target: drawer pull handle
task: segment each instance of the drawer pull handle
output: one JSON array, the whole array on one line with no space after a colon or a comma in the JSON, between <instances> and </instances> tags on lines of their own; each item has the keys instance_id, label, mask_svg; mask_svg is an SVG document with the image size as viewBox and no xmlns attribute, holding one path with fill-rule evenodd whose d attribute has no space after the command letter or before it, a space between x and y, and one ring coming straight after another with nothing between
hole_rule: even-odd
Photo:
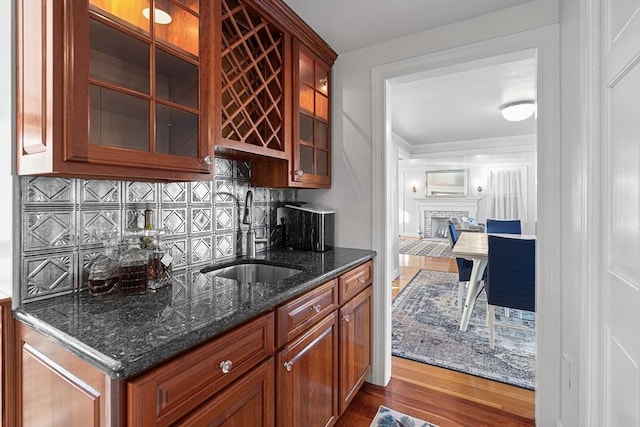
<instances>
[{"instance_id":1,"label":"drawer pull handle","mask_svg":"<svg viewBox=\"0 0 640 427\"><path fill-rule=\"evenodd\" d=\"M362 276L358 278L358 281L360 284L364 284L366 281L365 277Z\"/></svg>"},{"instance_id":2,"label":"drawer pull handle","mask_svg":"<svg viewBox=\"0 0 640 427\"><path fill-rule=\"evenodd\" d=\"M345 322L349 322L350 320L350 316L349 314L345 314L344 316L343 314L343 319Z\"/></svg>"},{"instance_id":3,"label":"drawer pull handle","mask_svg":"<svg viewBox=\"0 0 640 427\"><path fill-rule=\"evenodd\" d=\"M203 162L208 165L211 165L213 161L213 158L212 160L211 156L208 155L203 158Z\"/></svg>"},{"instance_id":4,"label":"drawer pull handle","mask_svg":"<svg viewBox=\"0 0 640 427\"><path fill-rule=\"evenodd\" d=\"M319 304L313 305L315 306L313 306L309 308L317 313L320 313L322 309L322 306Z\"/></svg>"},{"instance_id":5,"label":"drawer pull handle","mask_svg":"<svg viewBox=\"0 0 640 427\"><path fill-rule=\"evenodd\" d=\"M231 360L228 360L221 362L220 365L219 365L221 369L223 374L226 374L230 372L232 367L232 362Z\"/></svg>"},{"instance_id":6,"label":"drawer pull handle","mask_svg":"<svg viewBox=\"0 0 640 427\"><path fill-rule=\"evenodd\" d=\"M302 169L299 169L295 170L295 177L296 179L300 179L303 176L304 172Z\"/></svg>"},{"instance_id":7,"label":"drawer pull handle","mask_svg":"<svg viewBox=\"0 0 640 427\"><path fill-rule=\"evenodd\" d=\"M283 365L287 372L292 372L293 362L289 361L290 362L285 362Z\"/></svg>"}]
</instances>

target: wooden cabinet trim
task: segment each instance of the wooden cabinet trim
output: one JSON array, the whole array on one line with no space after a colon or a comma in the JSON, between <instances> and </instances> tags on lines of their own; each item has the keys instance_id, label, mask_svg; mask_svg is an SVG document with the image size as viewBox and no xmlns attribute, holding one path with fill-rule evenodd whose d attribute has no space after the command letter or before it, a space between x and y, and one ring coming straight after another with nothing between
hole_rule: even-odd
<instances>
[{"instance_id":1,"label":"wooden cabinet trim","mask_svg":"<svg viewBox=\"0 0 640 427\"><path fill-rule=\"evenodd\" d=\"M11 297L0 298L0 386L0 424L4 426L11 426L15 425L16 370L15 353L14 349L15 337L15 322L11 313Z\"/></svg>"},{"instance_id":2,"label":"wooden cabinet trim","mask_svg":"<svg viewBox=\"0 0 640 427\"><path fill-rule=\"evenodd\" d=\"M278 24L294 37L300 40L310 49L317 53L320 58L329 65L333 65L338 56L336 52L304 21L283 1L261 0L245 0L247 4L251 4L254 7L266 13L273 22Z\"/></svg>"}]
</instances>

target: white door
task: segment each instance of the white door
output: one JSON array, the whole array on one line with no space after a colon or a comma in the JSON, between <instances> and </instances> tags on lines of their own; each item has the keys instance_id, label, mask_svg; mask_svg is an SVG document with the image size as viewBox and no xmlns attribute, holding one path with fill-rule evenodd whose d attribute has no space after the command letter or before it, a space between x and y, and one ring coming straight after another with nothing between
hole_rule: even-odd
<instances>
[{"instance_id":1,"label":"white door","mask_svg":"<svg viewBox=\"0 0 640 427\"><path fill-rule=\"evenodd\" d=\"M602 30L601 35L601 85L602 161L604 176L601 201L603 225L602 306L601 328L602 336L602 365L600 382L603 394L600 425L615 427L620 426L640 426L640 138L640 0L602 0L601 5Z\"/></svg>"}]
</instances>

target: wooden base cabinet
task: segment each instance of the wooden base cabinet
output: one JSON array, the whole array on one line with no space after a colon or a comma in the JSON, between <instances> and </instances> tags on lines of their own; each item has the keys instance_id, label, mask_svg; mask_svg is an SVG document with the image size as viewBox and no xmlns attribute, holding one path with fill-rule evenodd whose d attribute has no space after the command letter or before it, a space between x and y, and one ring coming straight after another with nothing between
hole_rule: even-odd
<instances>
[{"instance_id":1,"label":"wooden base cabinet","mask_svg":"<svg viewBox=\"0 0 640 427\"><path fill-rule=\"evenodd\" d=\"M324 427L334 425L356 394L371 371L371 352L372 262L368 261L327 282L232 330L135 377L119 380L113 379L20 322L16 322L17 352L17 426L143 426L232 426Z\"/></svg>"},{"instance_id":2,"label":"wooden base cabinet","mask_svg":"<svg viewBox=\"0 0 640 427\"><path fill-rule=\"evenodd\" d=\"M120 412L120 408L124 407L122 399L124 395L124 382L112 379L87 363L79 359L53 342L27 327L17 322L18 349L17 368L18 375L16 396L17 414L16 425L27 427L44 427L75 426L100 427L125 425L124 412Z\"/></svg>"},{"instance_id":3,"label":"wooden base cabinet","mask_svg":"<svg viewBox=\"0 0 640 427\"><path fill-rule=\"evenodd\" d=\"M299 338L283 348L277 355L277 423L278 427L315 426L330 426L334 424L339 416L336 390L338 383L338 341L337 314L334 312L312 327Z\"/></svg>"},{"instance_id":4,"label":"wooden base cabinet","mask_svg":"<svg viewBox=\"0 0 640 427\"><path fill-rule=\"evenodd\" d=\"M372 261L367 261L336 278L282 305L276 310L278 346L283 346L276 357L277 409L276 421L278 426L298 426L319 427L333 425L355 396L371 371L371 355Z\"/></svg>"},{"instance_id":5,"label":"wooden base cabinet","mask_svg":"<svg viewBox=\"0 0 640 427\"><path fill-rule=\"evenodd\" d=\"M344 412L364 382L371 371L371 341L372 335L371 324L372 292L371 285L340 309L339 322L340 345L339 349L340 373L340 415Z\"/></svg>"}]
</instances>

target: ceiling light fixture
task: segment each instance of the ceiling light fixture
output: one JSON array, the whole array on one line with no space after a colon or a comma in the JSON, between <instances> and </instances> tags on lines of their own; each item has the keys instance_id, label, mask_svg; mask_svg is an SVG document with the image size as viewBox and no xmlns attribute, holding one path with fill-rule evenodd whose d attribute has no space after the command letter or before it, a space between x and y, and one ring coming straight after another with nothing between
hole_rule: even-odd
<instances>
[{"instance_id":1,"label":"ceiling light fixture","mask_svg":"<svg viewBox=\"0 0 640 427\"><path fill-rule=\"evenodd\" d=\"M172 19L170 15L166 12L158 8L154 8L154 23L159 24L165 25L171 23ZM143 16L148 20L150 19L150 8L144 8L142 11Z\"/></svg>"},{"instance_id":2,"label":"ceiling light fixture","mask_svg":"<svg viewBox=\"0 0 640 427\"><path fill-rule=\"evenodd\" d=\"M519 101L505 104L499 107L504 118L509 121L521 121L526 119L532 116L535 111L535 101L531 100L527 100L523 101Z\"/></svg>"}]
</instances>

